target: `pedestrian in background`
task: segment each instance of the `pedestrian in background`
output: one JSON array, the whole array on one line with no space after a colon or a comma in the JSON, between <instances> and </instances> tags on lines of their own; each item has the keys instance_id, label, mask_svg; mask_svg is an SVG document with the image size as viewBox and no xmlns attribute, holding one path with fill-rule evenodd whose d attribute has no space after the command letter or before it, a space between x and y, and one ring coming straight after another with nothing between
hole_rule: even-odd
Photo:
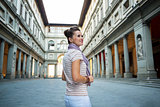
<instances>
[{"instance_id":1,"label":"pedestrian in background","mask_svg":"<svg viewBox=\"0 0 160 107\"><path fill-rule=\"evenodd\" d=\"M67 53L64 55L63 62L62 80L66 81L66 88L65 99L65 103L66 107L91 107L91 104L90 99L88 95L87 87L91 85L89 84L94 81L93 76L90 75L90 72L88 68L88 61L86 57L83 54L79 47L83 45L83 36L79 28L77 27L71 27L71 28L64 31L64 33L68 40L68 44L69 44Z\"/></svg>"}]
</instances>

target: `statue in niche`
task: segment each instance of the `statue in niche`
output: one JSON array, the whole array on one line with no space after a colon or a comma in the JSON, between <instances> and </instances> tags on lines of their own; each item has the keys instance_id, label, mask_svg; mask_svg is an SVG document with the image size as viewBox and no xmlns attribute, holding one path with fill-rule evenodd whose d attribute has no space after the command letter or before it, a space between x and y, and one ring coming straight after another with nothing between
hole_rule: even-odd
<instances>
[{"instance_id":1,"label":"statue in niche","mask_svg":"<svg viewBox=\"0 0 160 107\"><path fill-rule=\"evenodd\" d=\"M142 59L143 57L143 47L142 38L140 34L138 34L137 39L137 49L138 47L137 51L138 59Z\"/></svg>"}]
</instances>

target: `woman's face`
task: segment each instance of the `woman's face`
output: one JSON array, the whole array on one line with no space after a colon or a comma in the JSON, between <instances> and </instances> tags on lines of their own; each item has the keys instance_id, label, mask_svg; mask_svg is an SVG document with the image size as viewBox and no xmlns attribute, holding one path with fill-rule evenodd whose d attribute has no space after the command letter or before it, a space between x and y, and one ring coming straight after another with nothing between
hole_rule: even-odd
<instances>
[{"instance_id":1,"label":"woman's face","mask_svg":"<svg viewBox=\"0 0 160 107\"><path fill-rule=\"evenodd\" d=\"M81 32L79 31L75 31L73 36L70 41L72 42L70 43L73 43L77 45L78 46L82 46L83 44L83 36Z\"/></svg>"}]
</instances>

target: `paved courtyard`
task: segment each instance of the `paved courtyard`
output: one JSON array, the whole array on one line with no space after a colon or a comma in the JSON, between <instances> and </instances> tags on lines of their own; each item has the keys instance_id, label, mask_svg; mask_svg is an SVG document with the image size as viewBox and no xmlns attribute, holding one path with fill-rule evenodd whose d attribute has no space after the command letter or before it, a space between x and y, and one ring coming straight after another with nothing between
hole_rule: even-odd
<instances>
[{"instance_id":1,"label":"paved courtyard","mask_svg":"<svg viewBox=\"0 0 160 107\"><path fill-rule=\"evenodd\" d=\"M0 82L0 107L64 107L64 105L65 82L61 81L61 79L33 79L29 80L19 80ZM160 107L160 88L146 87L138 85L129 84L101 79L95 79L94 83L88 88L89 94L93 107Z\"/></svg>"}]
</instances>

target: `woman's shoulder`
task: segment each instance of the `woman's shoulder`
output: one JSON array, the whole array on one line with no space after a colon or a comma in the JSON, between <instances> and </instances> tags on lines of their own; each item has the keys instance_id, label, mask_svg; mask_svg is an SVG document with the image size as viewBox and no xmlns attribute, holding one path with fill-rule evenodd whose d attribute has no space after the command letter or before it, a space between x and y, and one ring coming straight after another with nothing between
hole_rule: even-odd
<instances>
[{"instance_id":1,"label":"woman's shoulder","mask_svg":"<svg viewBox=\"0 0 160 107\"><path fill-rule=\"evenodd\" d=\"M81 54L81 51L80 51L76 49L69 49L68 52L70 54Z\"/></svg>"}]
</instances>

